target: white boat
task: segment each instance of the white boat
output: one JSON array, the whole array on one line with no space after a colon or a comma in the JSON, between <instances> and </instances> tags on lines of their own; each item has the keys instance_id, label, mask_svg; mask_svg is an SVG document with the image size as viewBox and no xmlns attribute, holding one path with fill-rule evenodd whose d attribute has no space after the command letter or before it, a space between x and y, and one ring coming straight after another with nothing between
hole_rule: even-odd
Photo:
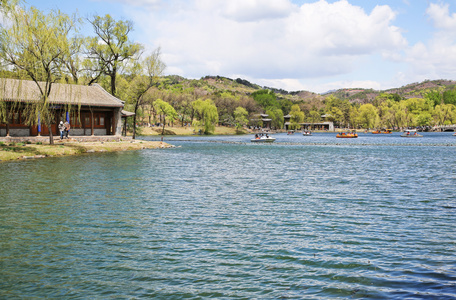
<instances>
[{"instance_id":1,"label":"white boat","mask_svg":"<svg viewBox=\"0 0 456 300\"><path fill-rule=\"evenodd\" d=\"M311 136L312 134L312 132L310 131L303 131L303 136Z\"/></svg>"},{"instance_id":2,"label":"white boat","mask_svg":"<svg viewBox=\"0 0 456 300\"><path fill-rule=\"evenodd\" d=\"M259 142L261 143L268 142L270 143L275 141L276 139L272 137L271 137L267 134L256 134L254 139L251 139L251 142Z\"/></svg>"},{"instance_id":3,"label":"white boat","mask_svg":"<svg viewBox=\"0 0 456 300\"><path fill-rule=\"evenodd\" d=\"M423 137L423 135L418 134L416 130L415 129L411 129L409 130L405 130L401 135L401 137L407 137L412 138L419 137Z\"/></svg>"}]
</instances>

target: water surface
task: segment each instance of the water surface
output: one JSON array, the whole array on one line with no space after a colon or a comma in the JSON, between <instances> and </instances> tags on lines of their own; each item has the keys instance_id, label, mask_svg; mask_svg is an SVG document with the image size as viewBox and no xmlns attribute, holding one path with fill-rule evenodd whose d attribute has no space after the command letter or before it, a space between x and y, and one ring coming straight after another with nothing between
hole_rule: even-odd
<instances>
[{"instance_id":1,"label":"water surface","mask_svg":"<svg viewBox=\"0 0 456 300\"><path fill-rule=\"evenodd\" d=\"M335 298L382 299L456 299L456 255L455 138L449 133L425 134L422 139L405 139L398 136L361 135L358 139L335 139L333 134L316 134L312 137L276 135L277 142L269 145L249 143L251 136L217 137L166 137L164 141L177 145L175 149L106 153L5 163L0 164L0 298L73 298L254 299L328 299Z\"/></svg>"}]
</instances>

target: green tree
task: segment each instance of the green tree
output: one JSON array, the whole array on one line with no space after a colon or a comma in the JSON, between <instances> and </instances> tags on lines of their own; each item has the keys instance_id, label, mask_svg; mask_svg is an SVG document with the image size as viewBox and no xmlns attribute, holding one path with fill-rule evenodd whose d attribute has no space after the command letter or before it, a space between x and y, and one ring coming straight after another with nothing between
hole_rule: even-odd
<instances>
[{"instance_id":1,"label":"green tree","mask_svg":"<svg viewBox=\"0 0 456 300\"><path fill-rule=\"evenodd\" d=\"M272 127L276 128L277 129L281 129L283 128L284 120L284 115L281 109L272 107L267 110L266 109L266 114L268 114L272 121L271 122Z\"/></svg>"},{"instance_id":2,"label":"green tree","mask_svg":"<svg viewBox=\"0 0 456 300\"><path fill-rule=\"evenodd\" d=\"M373 105L369 103L370 104L364 104L360 106L359 111L359 120L361 125L365 128L372 128L376 126L378 115L377 110Z\"/></svg>"},{"instance_id":3,"label":"green tree","mask_svg":"<svg viewBox=\"0 0 456 300\"><path fill-rule=\"evenodd\" d=\"M340 125L343 123L343 119L344 115L342 111L337 107L331 107L329 111L327 113L328 119L339 125Z\"/></svg>"},{"instance_id":4,"label":"green tree","mask_svg":"<svg viewBox=\"0 0 456 300\"><path fill-rule=\"evenodd\" d=\"M432 117L431 113L426 111L421 113L416 116L416 125L421 126L430 126L432 122Z\"/></svg>"},{"instance_id":5,"label":"green tree","mask_svg":"<svg viewBox=\"0 0 456 300\"><path fill-rule=\"evenodd\" d=\"M291 108L293 104L293 102L287 99L281 99L277 102L279 102L280 108L285 116L287 114L291 111Z\"/></svg>"},{"instance_id":6,"label":"green tree","mask_svg":"<svg viewBox=\"0 0 456 300\"><path fill-rule=\"evenodd\" d=\"M110 78L110 88L112 96L116 96L116 80L118 73L120 73L128 62L132 60L136 60L140 54L143 48L139 43L134 43L129 40L128 35L133 29L133 23L130 21L115 21L108 13L104 17L96 16L88 20L92 25L95 32L96 36L88 39L87 44L88 58L93 61L92 65L94 73L102 73Z\"/></svg>"},{"instance_id":7,"label":"green tree","mask_svg":"<svg viewBox=\"0 0 456 300\"><path fill-rule=\"evenodd\" d=\"M455 106L451 104L441 104L443 105L438 105L436 106L432 116L436 125L448 125L456 123L456 106Z\"/></svg>"},{"instance_id":8,"label":"green tree","mask_svg":"<svg viewBox=\"0 0 456 300\"><path fill-rule=\"evenodd\" d=\"M443 93L443 100L444 104L451 104L456 105L456 89L452 89L454 90L448 90L444 92Z\"/></svg>"},{"instance_id":9,"label":"green tree","mask_svg":"<svg viewBox=\"0 0 456 300\"><path fill-rule=\"evenodd\" d=\"M301 127L301 124L299 124L304 122L305 115L304 112L302 112L299 106L300 105L295 104L291 107L290 116L290 125L292 129L297 129Z\"/></svg>"},{"instance_id":10,"label":"green tree","mask_svg":"<svg viewBox=\"0 0 456 300\"><path fill-rule=\"evenodd\" d=\"M218 115L217 108L211 99L202 100L198 99L192 103L196 113L196 121L194 121L194 126L203 128L204 134L209 134L213 132L218 121Z\"/></svg>"},{"instance_id":11,"label":"green tree","mask_svg":"<svg viewBox=\"0 0 456 300\"><path fill-rule=\"evenodd\" d=\"M268 90L260 90L253 93L252 92L252 96L257 103L264 109L266 109L270 107L279 107L279 103L277 102L277 98L275 94L272 91Z\"/></svg>"},{"instance_id":12,"label":"green tree","mask_svg":"<svg viewBox=\"0 0 456 300\"><path fill-rule=\"evenodd\" d=\"M357 106L355 106L351 108L350 112L349 121L352 127L355 128L359 128L360 124L359 111Z\"/></svg>"},{"instance_id":13,"label":"green tree","mask_svg":"<svg viewBox=\"0 0 456 300\"><path fill-rule=\"evenodd\" d=\"M312 110L309 113L308 118L307 116L307 121L311 123L317 123L321 121L321 115L318 111Z\"/></svg>"},{"instance_id":14,"label":"green tree","mask_svg":"<svg viewBox=\"0 0 456 300\"><path fill-rule=\"evenodd\" d=\"M43 13L34 7L27 9L17 7L10 11L10 26L0 26L0 59L4 62L17 70L27 78L35 82L40 93L40 101L26 105L25 110L25 122L29 125L35 125L42 121L51 129L51 124L55 121L49 101L49 97L53 84L64 76L62 62L69 54L69 35L75 31L76 17L64 14L59 11L52 11L48 14ZM50 130L50 144L54 144L52 130Z\"/></svg>"},{"instance_id":15,"label":"green tree","mask_svg":"<svg viewBox=\"0 0 456 300\"><path fill-rule=\"evenodd\" d=\"M0 14L3 10L3 12L7 13L15 8L21 1L17 0L0 0Z\"/></svg>"},{"instance_id":16,"label":"green tree","mask_svg":"<svg viewBox=\"0 0 456 300\"><path fill-rule=\"evenodd\" d=\"M133 139L137 138L136 137L136 123L138 111L143 102L145 95L149 89L156 85L159 76L162 75L166 65L162 62L160 48L157 48L153 53L137 63L132 72L133 79L130 83L130 93L133 106L134 105L133 130Z\"/></svg>"},{"instance_id":17,"label":"green tree","mask_svg":"<svg viewBox=\"0 0 456 300\"><path fill-rule=\"evenodd\" d=\"M379 114L379 125L383 127L390 128L394 126L395 124L395 112L393 108L393 105L397 105L397 103L396 103L391 100L386 100L380 104L378 108Z\"/></svg>"},{"instance_id":18,"label":"green tree","mask_svg":"<svg viewBox=\"0 0 456 300\"><path fill-rule=\"evenodd\" d=\"M427 93L426 93L424 97L429 100L430 100L434 107L437 105L438 105L442 104L443 100L443 98L442 94L438 91L431 91Z\"/></svg>"},{"instance_id":19,"label":"green tree","mask_svg":"<svg viewBox=\"0 0 456 300\"><path fill-rule=\"evenodd\" d=\"M248 122L248 118L247 120L248 113L246 109L242 107L237 107L234 112L234 119L236 128L239 132Z\"/></svg>"},{"instance_id":20,"label":"green tree","mask_svg":"<svg viewBox=\"0 0 456 300\"><path fill-rule=\"evenodd\" d=\"M174 108L168 103L160 99L158 99L153 102L153 105L157 113L163 117L163 120L162 135L164 135L166 122L167 117L169 121L173 121L177 118L177 114Z\"/></svg>"}]
</instances>

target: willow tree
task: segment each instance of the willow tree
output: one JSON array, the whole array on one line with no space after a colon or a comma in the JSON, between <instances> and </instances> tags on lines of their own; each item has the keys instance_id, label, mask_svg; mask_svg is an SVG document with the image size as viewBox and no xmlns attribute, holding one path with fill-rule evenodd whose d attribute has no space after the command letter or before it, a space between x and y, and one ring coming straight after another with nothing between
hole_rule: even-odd
<instances>
[{"instance_id":1,"label":"willow tree","mask_svg":"<svg viewBox=\"0 0 456 300\"><path fill-rule=\"evenodd\" d=\"M92 25L96 35L97 36L87 39L87 51L88 59L92 61L91 67L93 68L92 73L103 74L110 78L110 90L112 95L116 97L116 79L118 75L129 61L137 59L141 52L143 47L138 43L133 43L128 37L129 33L133 30L133 23L130 21L115 21L108 13L104 17L96 16L88 20Z\"/></svg>"},{"instance_id":2,"label":"willow tree","mask_svg":"<svg viewBox=\"0 0 456 300\"><path fill-rule=\"evenodd\" d=\"M283 111L279 108L274 107L270 107L267 111L266 109L266 114L268 115L271 120L271 124L273 128L279 129L283 128L284 120L284 116Z\"/></svg>"},{"instance_id":3,"label":"willow tree","mask_svg":"<svg viewBox=\"0 0 456 300\"><path fill-rule=\"evenodd\" d=\"M241 133L243 126L247 125L248 121L248 117L247 119L248 114L247 110L244 108L239 106L239 107L236 108L233 114L234 114L234 118L236 130Z\"/></svg>"},{"instance_id":4,"label":"willow tree","mask_svg":"<svg viewBox=\"0 0 456 300\"><path fill-rule=\"evenodd\" d=\"M160 48L157 48L152 54L146 57L135 65L132 70L131 74L133 78L130 84L129 93L134 106L133 133L133 139L137 138L136 137L136 120L139 108L143 103L145 94L156 84L158 79L163 73L166 67L165 63L161 59L161 53Z\"/></svg>"},{"instance_id":5,"label":"willow tree","mask_svg":"<svg viewBox=\"0 0 456 300\"><path fill-rule=\"evenodd\" d=\"M378 121L378 112L376 107L369 103L368 104L364 104L360 106L359 111L359 121L361 125L365 128L374 128L376 125Z\"/></svg>"},{"instance_id":6,"label":"willow tree","mask_svg":"<svg viewBox=\"0 0 456 300\"><path fill-rule=\"evenodd\" d=\"M292 105L290 113L289 112L290 118L290 124L293 129L297 129L301 126L300 124L304 122L305 117L305 113L301 111L301 110L298 104L293 104L295 105Z\"/></svg>"},{"instance_id":7,"label":"willow tree","mask_svg":"<svg viewBox=\"0 0 456 300\"><path fill-rule=\"evenodd\" d=\"M41 122L48 126L50 134L50 144L53 144L53 136L51 128L54 118L50 104L49 99L53 83L61 79L64 74L61 62L68 56L69 43L68 38L75 28L76 20L75 16L70 16L57 11L52 11L46 14L33 7L26 9L19 6L9 12L7 25L0 27L0 57L2 61L14 69L26 79L30 79L35 82L40 96L39 101L26 105L25 114L25 122L29 125L36 125Z\"/></svg>"},{"instance_id":8,"label":"willow tree","mask_svg":"<svg viewBox=\"0 0 456 300\"><path fill-rule=\"evenodd\" d=\"M18 0L0 0L0 14L3 10L3 12L7 12L13 9L20 1Z\"/></svg>"},{"instance_id":9,"label":"willow tree","mask_svg":"<svg viewBox=\"0 0 456 300\"><path fill-rule=\"evenodd\" d=\"M163 121L162 126L162 135L164 135L165 131L166 119L167 117L169 121L173 121L177 118L177 114L173 106L172 106L168 103L160 99L156 99L153 103L155 110L163 119L161 120Z\"/></svg>"},{"instance_id":10,"label":"willow tree","mask_svg":"<svg viewBox=\"0 0 456 300\"><path fill-rule=\"evenodd\" d=\"M213 132L218 121L218 113L217 108L211 99L204 100L198 99L192 103L193 108L194 106L196 116L196 120L192 123L197 127L203 128L204 134L209 134Z\"/></svg>"}]
</instances>

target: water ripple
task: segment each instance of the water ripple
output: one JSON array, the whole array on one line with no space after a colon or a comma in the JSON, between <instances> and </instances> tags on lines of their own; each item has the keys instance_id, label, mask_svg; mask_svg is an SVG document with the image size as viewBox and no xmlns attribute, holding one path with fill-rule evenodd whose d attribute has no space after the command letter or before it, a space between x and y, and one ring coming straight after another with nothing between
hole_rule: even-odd
<instances>
[{"instance_id":1,"label":"water ripple","mask_svg":"<svg viewBox=\"0 0 456 300\"><path fill-rule=\"evenodd\" d=\"M456 234L451 225L455 223L454 170L456 166L452 148L430 145L366 145L317 145L289 142L273 145L252 145L240 142L181 142L182 147L164 151L148 150L8 163L1 165L0 184L0 298L93 298L252 299L304 299L358 298L381 299L456 299Z\"/></svg>"}]
</instances>

